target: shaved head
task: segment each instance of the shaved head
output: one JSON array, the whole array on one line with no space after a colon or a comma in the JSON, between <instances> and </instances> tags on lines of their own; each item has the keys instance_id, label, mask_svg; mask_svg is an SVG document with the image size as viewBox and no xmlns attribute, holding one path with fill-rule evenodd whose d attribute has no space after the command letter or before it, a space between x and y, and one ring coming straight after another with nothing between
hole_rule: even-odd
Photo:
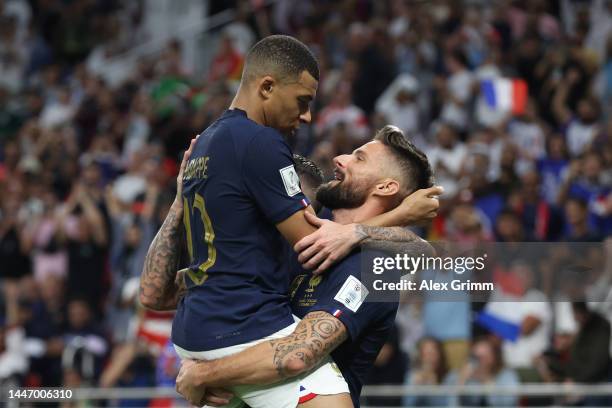
<instances>
[{"instance_id":1,"label":"shaved head","mask_svg":"<svg viewBox=\"0 0 612 408\"><path fill-rule=\"evenodd\" d=\"M319 69L317 61L313 54L308 47L295 38L284 35L272 35L261 40L251 48L246 57L246 61L242 76L242 82L248 83L257 78L267 75L274 77L278 81L287 83L297 80L302 72L307 71L315 80L319 81Z\"/></svg>"}]
</instances>

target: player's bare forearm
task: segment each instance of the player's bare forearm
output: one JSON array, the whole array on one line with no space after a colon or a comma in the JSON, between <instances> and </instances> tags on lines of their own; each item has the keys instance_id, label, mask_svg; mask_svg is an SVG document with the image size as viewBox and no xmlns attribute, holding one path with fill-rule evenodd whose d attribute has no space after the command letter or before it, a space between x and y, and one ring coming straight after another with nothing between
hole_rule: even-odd
<instances>
[{"instance_id":1,"label":"player's bare forearm","mask_svg":"<svg viewBox=\"0 0 612 408\"><path fill-rule=\"evenodd\" d=\"M411 225L431 220L436 217L439 206L438 196L443 193L443 189L440 185L417 190L404 199L401 204L389 211L362 222L363 225L385 227L402 226Z\"/></svg>"},{"instance_id":2,"label":"player's bare forearm","mask_svg":"<svg viewBox=\"0 0 612 408\"><path fill-rule=\"evenodd\" d=\"M400 225L403 225L405 221L402 219L403 215L398 208L389 211L378 215L368 220L364 221L364 224L369 226L388 227Z\"/></svg>"},{"instance_id":3,"label":"player's bare forearm","mask_svg":"<svg viewBox=\"0 0 612 408\"><path fill-rule=\"evenodd\" d=\"M363 225L358 225L357 228L358 233L365 237L362 243L374 248L402 254L431 256L435 254L435 251L431 245L416 234L408 229L400 227L374 227Z\"/></svg>"},{"instance_id":4,"label":"player's bare forearm","mask_svg":"<svg viewBox=\"0 0 612 408\"><path fill-rule=\"evenodd\" d=\"M174 310L185 289L182 279L177 279L177 268L180 249L180 239L182 220L182 206L176 201L171 207L167 216L162 226L153 240L146 255L143 272L141 276L140 287L140 301L145 307L156 310Z\"/></svg>"},{"instance_id":5,"label":"player's bare forearm","mask_svg":"<svg viewBox=\"0 0 612 408\"><path fill-rule=\"evenodd\" d=\"M321 311L315 311L307 314L303 320L299 323L292 335L282 339L269 341L273 351L273 362L279 379L295 376L314 367L324 358L339 345L347 339L348 333L343 323L329 313Z\"/></svg>"},{"instance_id":6,"label":"player's bare forearm","mask_svg":"<svg viewBox=\"0 0 612 408\"><path fill-rule=\"evenodd\" d=\"M347 330L342 322L327 312L318 311L307 314L292 334L283 338L260 343L237 354L217 360L198 362L196 369L200 371L197 376L199 386L223 387L241 385L257 384L261 385L270 384L298 375L309 370L315 366L348 337Z\"/></svg>"}]
</instances>

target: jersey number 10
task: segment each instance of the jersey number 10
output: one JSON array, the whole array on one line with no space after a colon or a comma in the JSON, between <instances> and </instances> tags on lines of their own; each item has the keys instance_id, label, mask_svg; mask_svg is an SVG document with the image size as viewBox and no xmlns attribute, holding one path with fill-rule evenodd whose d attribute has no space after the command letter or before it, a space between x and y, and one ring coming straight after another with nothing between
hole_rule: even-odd
<instances>
[{"instance_id":1,"label":"jersey number 10","mask_svg":"<svg viewBox=\"0 0 612 408\"><path fill-rule=\"evenodd\" d=\"M191 206L188 199L183 197L184 208L183 220L186 232L188 250L191 263L196 259L202 259L206 256L206 260L199 265L197 269L189 268L188 275L195 284L200 285L204 283L208 277L207 270L215 264L216 260L216 250L213 244L215 235L210 218L206 210L204 199L202 196L196 193ZM194 255L193 239L199 239L199 237L193 237L192 230L191 218L195 216L196 209L200 214L201 220L203 224L204 237L203 237L207 250L207 255L197 253ZM196 245L196 251L204 247L201 245Z\"/></svg>"}]
</instances>

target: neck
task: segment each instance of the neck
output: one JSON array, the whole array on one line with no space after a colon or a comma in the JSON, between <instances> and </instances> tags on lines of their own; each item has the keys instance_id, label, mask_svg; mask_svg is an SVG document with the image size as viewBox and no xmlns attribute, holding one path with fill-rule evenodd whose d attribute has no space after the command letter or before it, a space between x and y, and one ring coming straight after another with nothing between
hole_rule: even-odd
<instances>
[{"instance_id":1,"label":"neck","mask_svg":"<svg viewBox=\"0 0 612 408\"><path fill-rule=\"evenodd\" d=\"M248 118L253 121L261 125L266 125L261 105L255 102L254 98L248 90L247 85L241 84L229 108L230 109L240 109L246 112Z\"/></svg>"},{"instance_id":2,"label":"neck","mask_svg":"<svg viewBox=\"0 0 612 408\"><path fill-rule=\"evenodd\" d=\"M364 204L357 208L347 209L342 208L333 210L332 213L335 221L341 224L360 223L372 218L385 212L386 210L378 201L369 197Z\"/></svg>"}]
</instances>

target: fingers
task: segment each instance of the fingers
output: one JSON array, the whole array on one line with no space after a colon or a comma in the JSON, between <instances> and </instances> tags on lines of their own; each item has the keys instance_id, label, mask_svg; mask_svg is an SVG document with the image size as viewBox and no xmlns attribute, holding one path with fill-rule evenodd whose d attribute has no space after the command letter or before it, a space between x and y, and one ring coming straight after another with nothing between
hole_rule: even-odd
<instances>
[{"instance_id":1,"label":"fingers","mask_svg":"<svg viewBox=\"0 0 612 408\"><path fill-rule=\"evenodd\" d=\"M222 398L228 398L230 399L234 397L234 394L230 391L223 388L208 388L208 393L217 397Z\"/></svg>"},{"instance_id":2,"label":"fingers","mask_svg":"<svg viewBox=\"0 0 612 408\"><path fill-rule=\"evenodd\" d=\"M229 404L231 400L231 398L227 398L219 397L206 394L198 406L202 406L207 405L215 407L220 407Z\"/></svg>"},{"instance_id":3,"label":"fingers","mask_svg":"<svg viewBox=\"0 0 612 408\"><path fill-rule=\"evenodd\" d=\"M313 270L318 266L324 261L328 254L327 254L323 252L319 252L311 258L305 263L303 265L304 268L311 270Z\"/></svg>"},{"instance_id":4,"label":"fingers","mask_svg":"<svg viewBox=\"0 0 612 408\"><path fill-rule=\"evenodd\" d=\"M305 263L313 256L318 252L319 248L313 243L313 244L300 251L295 251L299 253L298 260L298 262L303 263L301 264Z\"/></svg>"},{"instance_id":5,"label":"fingers","mask_svg":"<svg viewBox=\"0 0 612 408\"><path fill-rule=\"evenodd\" d=\"M437 196L443 194L444 190L445 189L441 186L434 186L423 190L424 194L429 197L433 196Z\"/></svg>"},{"instance_id":6,"label":"fingers","mask_svg":"<svg viewBox=\"0 0 612 408\"><path fill-rule=\"evenodd\" d=\"M190 144L188 148L184 153L180 168L182 170L185 168L186 164L189 159L195 145L199 137L199 135L195 136L192 140L191 138Z\"/></svg>"},{"instance_id":7,"label":"fingers","mask_svg":"<svg viewBox=\"0 0 612 408\"><path fill-rule=\"evenodd\" d=\"M314 271L312 272L316 275L317 275L321 274L328 269L335 263L336 259L336 258L331 255L324 260L324 262Z\"/></svg>"},{"instance_id":8,"label":"fingers","mask_svg":"<svg viewBox=\"0 0 612 408\"><path fill-rule=\"evenodd\" d=\"M307 221L312 225L316 227L320 227L324 222L326 220L321 219L314 214L309 211L304 211L304 216Z\"/></svg>"},{"instance_id":9,"label":"fingers","mask_svg":"<svg viewBox=\"0 0 612 408\"><path fill-rule=\"evenodd\" d=\"M315 232L303 238L294 245L294 250L296 253L300 253L305 249L311 246L318 238L318 236L316 232Z\"/></svg>"},{"instance_id":10,"label":"fingers","mask_svg":"<svg viewBox=\"0 0 612 408\"><path fill-rule=\"evenodd\" d=\"M229 404L234 395L229 391L223 389L219 389L208 389L204 396L202 400L202 405L219 406L223 406Z\"/></svg>"},{"instance_id":11,"label":"fingers","mask_svg":"<svg viewBox=\"0 0 612 408\"><path fill-rule=\"evenodd\" d=\"M192 139L191 140L190 144L184 155L184 160L188 160L192 152L194 147L197 140L197 137L196 137Z\"/></svg>"}]
</instances>

